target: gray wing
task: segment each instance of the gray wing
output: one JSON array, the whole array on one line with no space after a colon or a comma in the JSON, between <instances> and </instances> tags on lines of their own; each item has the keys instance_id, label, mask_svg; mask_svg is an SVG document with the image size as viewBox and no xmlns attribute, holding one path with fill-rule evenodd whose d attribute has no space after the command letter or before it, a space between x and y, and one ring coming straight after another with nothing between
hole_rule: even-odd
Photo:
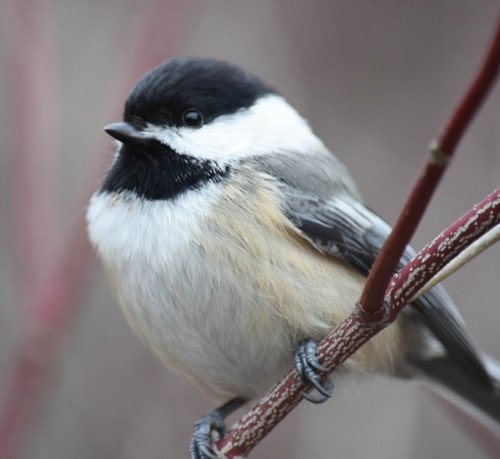
<instances>
[{"instance_id":1,"label":"gray wing","mask_svg":"<svg viewBox=\"0 0 500 459\"><path fill-rule=\"evenodd\" d=\"M277 179L284 196L286 213L291 222L322 252L343 260L365 276L368 274L377 255L391 230L387 223L360 203L358 193L344 168L334 157L321 155L318 161L315 157L288 154L259 157L259 168ZM463 369L470 381L488 392L493 392L493 384L484 366L478 351L453 303L442 287L435 286L411 304L412 316L424 323L446 350L450 359ZM401 268L414 256L414 250L407 248L400 263Z\"/></svg>"}]
</instances>

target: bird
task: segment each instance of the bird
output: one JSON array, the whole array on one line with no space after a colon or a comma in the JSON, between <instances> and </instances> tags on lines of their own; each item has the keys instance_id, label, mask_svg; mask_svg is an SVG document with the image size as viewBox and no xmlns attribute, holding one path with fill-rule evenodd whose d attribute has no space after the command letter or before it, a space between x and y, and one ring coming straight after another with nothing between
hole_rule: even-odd
<instances>
[{"instance_id":1,"label":"bird","mask_svg":"<svg viewBox=\"0 0 500 459\"><path fill-rule=\"evenodd\" d=\"M315 134L307 122L272 85L230 63L213 58L173 58L148 71L132 89L124 105L123 120L103 128L117 142L116 152L100 186L91 198L86 213L88 236L104 266L114 294L132 328L165 365L222 404L196 422L188 451L192 458L214 458L213 436L225 434L225 417L249 401L260 396L294 366L304 381L318 390L319 395L303 394L311 402L322 403L333 395L333 381L324 377L315 351L316 343L353 311L375 259L392 228L366 205L346 168ZM450 297L438 284L405 308L396 321L358 350L334 372L335 385L348 384L351 378L373 373L431 381L499 425L500 421L499 364L478 349ZM409 246L401 259L401 267L415 254Z\"/></svg>"}]
</instances>

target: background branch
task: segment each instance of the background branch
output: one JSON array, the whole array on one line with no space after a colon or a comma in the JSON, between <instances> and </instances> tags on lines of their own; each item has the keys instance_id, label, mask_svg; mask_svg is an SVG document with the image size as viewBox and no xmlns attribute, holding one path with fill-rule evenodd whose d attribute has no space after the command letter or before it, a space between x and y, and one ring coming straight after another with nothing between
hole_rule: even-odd
<instances>
[{"instance_id":1,"label":"background branch","mask_svg":"<svg viewBox=\"0 0 500 459\"><path fill-rule=\"evenodd\" d=\"M35 8L28 8L25 1L10 1L3 3L3 19L9 44L9 83L15 140L10 150L13 160L16 178L12 181L16 198L14 206L18 263L23 273L20 284L25 307L24 328L10 366L0 413L0 458L11 458L17 455L28 426L38 412L38 406L48 374L52 368L59 344L77 307L79 295L87 277L93 256L87 237L84 210L90 196L96 188L93 170L98 170L104 158L101 154L94 156L96 160L86 181L86 186L78 201L68 239L61 236L61 217L57 212L55 168L60 159L56 141L58 134L55 124L60 108L56 96L54 45L48 21L50 17L48 4L38 1ZM129 90L141 74L164 59L168 51L166 44L173 46L180 21L177 20L183 7L179 1L175 10L173 2L154 1L149 4L135 30L131 31L132 54L125 56L124 77L120 75L111 103L110 120L120 118L119 110ZM103 136L96 151L105 151Z\"/></svg>"}]
</instances>

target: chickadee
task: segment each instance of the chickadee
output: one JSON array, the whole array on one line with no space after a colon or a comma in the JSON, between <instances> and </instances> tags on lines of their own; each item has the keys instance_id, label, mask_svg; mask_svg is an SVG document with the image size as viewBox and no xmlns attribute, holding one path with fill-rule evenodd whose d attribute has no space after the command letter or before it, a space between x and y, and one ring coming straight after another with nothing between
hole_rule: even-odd
<instances>
[{"instance_id":1,"label":"chickadee","mask_svg":"<svg viewBox=\"0 0 500 459\"><path fill-rule=\"evenodd\" d=\"M224 432L224 418L247 401L262 394L295 364L304 380L313 384L322 394L307 397L319 403L331 395L332 381L317 382L322 369L315 356L315 344L351 312L361 293L368 272L391 228L363 205L358 190L342 164L313 133L305 120L271 87L230 64L210 59L173 59L143 75L126 100L123 121L103 128L119 142L116 155L100 189L92 196L87 214L88 234L108 274L114 292L131 326L163 361L202 390L226 403L197 422L189 451L193 458L213 457L212 432ZM434 287L407 308L396 322L372 339L341 366L336 375L377 372L406 377L423 375L448 387L500 423L500 407L496 379L487 370L454 305L441 287ZM409 248L403 259L413 256Z\"/></svg>"}]
</instances>

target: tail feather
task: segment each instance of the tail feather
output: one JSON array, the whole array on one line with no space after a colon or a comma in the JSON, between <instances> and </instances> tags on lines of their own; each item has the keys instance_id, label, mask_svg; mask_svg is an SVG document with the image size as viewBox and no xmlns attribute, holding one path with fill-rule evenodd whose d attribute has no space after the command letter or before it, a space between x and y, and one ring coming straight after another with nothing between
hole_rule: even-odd
<instances>
[{"instance_id":1,"label":"tail feather","mask_svg":"<svg viewBox=\"0 0 500 459\"><path fill-rule=\"evenodd\" d=\"M487 391L475 384L453 360L445 357L424 361L412 362L418 370L418 374L428 387L453 405L457 407L479 422L492 433L500 438L500 363L488 355L484 355L483 358L485 366L494 385L494 390Z\"/></svg>"}]
</instances>

